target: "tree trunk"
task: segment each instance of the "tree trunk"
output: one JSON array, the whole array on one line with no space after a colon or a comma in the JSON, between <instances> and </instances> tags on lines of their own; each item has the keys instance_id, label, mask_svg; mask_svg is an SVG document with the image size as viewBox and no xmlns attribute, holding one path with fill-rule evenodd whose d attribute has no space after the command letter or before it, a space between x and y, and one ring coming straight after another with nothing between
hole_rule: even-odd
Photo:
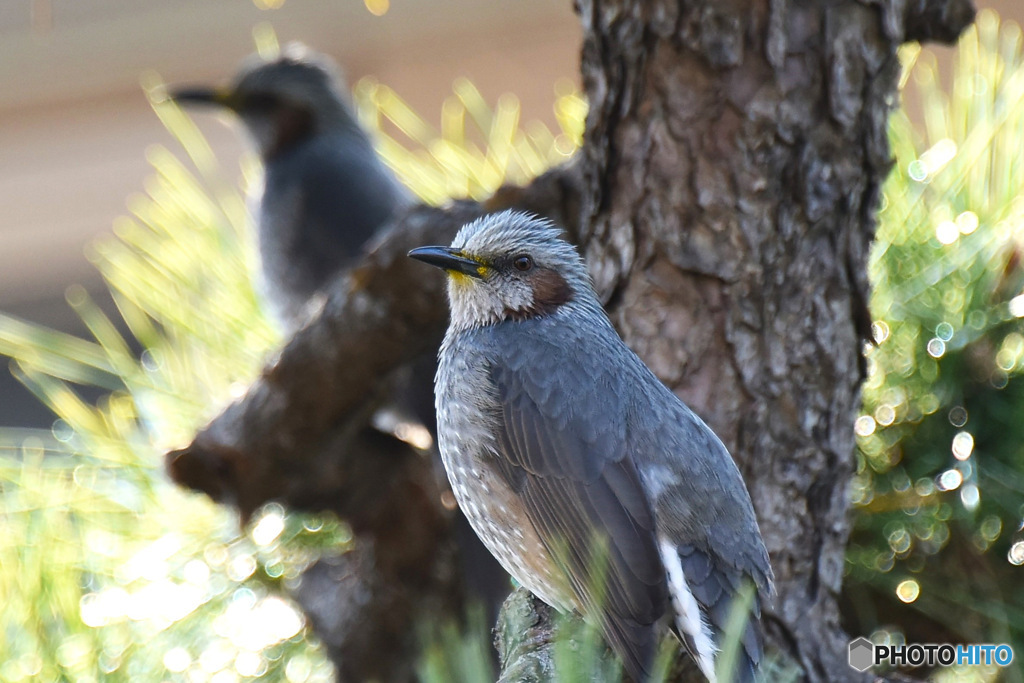
<instances>
[{"instance_id":1,"label":"tree trunk","mask_svg":"<svg viewBox=\"0 0 1024 683\"><path fill-rule=\"evenodd\" d=\"M574 168L549 174L528 188L501 191L484 209L515 206L553 217L578 241L611 316L626 341L726 442L746 477L776 575L779 596L764 612L770 649L795 662L810 681L861 680L846 664L846 642L836 605L849 526L846 488L853 470L853 426L862 374L861 349L868 328L866 262L880 185L890 164L885 127L898 76L897 46L910 38L954 39L974 14L968 0L577 0L584 31L582 74L590 109L584 146ZM437 339L446 308L440 285L407 290L422 273L403 256L408 247L451 239L454 218L475 216L479 208L462 203L446 213L417 208L400 217L362 265L338 283L320 317L301 331L248 394L171 460L174 478L248 511L273 498L304 508L328 505L347 515L367 495L384 512L367 515L356 542L369 550L346 564L368 573L385 557L386 579L357 581L372 597L405 581L399 611L366 609L367 621L355 628L327 629L328 615L316 615L317 589L302 597L333 653L360 652L367 662L413 621L451 610L453 585L446 518L429 483L417 495L382 504L376 493L409 491L409 480L428 471L406 455L393 468L354 466L360 450L344 447L366 424L361 398L379 391L380 378ZM506 681L518 670L536 681L550 679L551 614L520 595L503 616L498 640ZM425 527L437 551L416 543L414 556L397 530ZM408 646L391 659L385 679L412 671L397 660L414 655ZM350 679L382 674L369 663L348 663ZM323 588L326 605L349 605L352 596ZM330 586L329 567L313 585Z\"/></svg>"},{"instance_id":2,"label":"tree trunk","mask_svg":"<svg viewBox=\"0 0 1024 683\"><path fill-rule=\"evenodd\" d=\"M577 7L585 29L581 73L591 107L580 165L584 182L577 234L597 287L622 337L724 440L745 474L776 575L778 597L764 618L772 646L794 658L810 680L837 681L863 678L846 664L848 638L840 628L837 604L849 528L847 488L854 469L854 422L863 370L861 348L869 329L866 261L880 188L890 164L886 125L900 71L895 49L910 36L954 38L973 16L968 3L816 2L725 0L579 0Z\"/></svg>"}]
</instances>

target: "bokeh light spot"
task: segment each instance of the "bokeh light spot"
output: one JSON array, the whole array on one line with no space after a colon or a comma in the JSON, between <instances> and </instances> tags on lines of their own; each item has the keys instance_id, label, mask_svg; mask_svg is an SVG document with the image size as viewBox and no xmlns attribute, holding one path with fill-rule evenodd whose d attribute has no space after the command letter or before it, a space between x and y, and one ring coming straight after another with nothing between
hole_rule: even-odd
<instances>
[{"instance_id":1,"label":"bokeh light spot","mask_svg":"<svg viewBox=\"0 0 1024 683\"><path fill-rule=\"evenodd\" d=\"M227 549L223 544L217 543L211 543L203 551L204 560L212 567L218 567L223 565L228 561L229 557Z\"/></svg>"},{"instance_id":2,"label":"bokeh light spot","mask_svg":"<svg viewBox=\"0 0 1024 683\"><path fill-rule=\"evenodd\" d=\"M908 164L907 172L911 179L918 182L924 182L927 178L927 168L925 164L919 160L914 160Z\"/></svg>"},{"instance_id":3,"label":"bokeh light spot","mask_svg":"<svg viewBox=\"0 0 1024 683\"><path fill-rule=\"evenodd\" d=\"M197 585L205 585L209 579L210 575L210 571L208 565L200 559L193 559L186 564L183 570L183 576L187 582Z\"/></svg>"},{"instance_id":4,"label":"bokeh light spot","mask_svg":"<svg viewBox=\"0 0 1024 683\"><path fill-rule=\"evenodd\" d=\"M961 233L965 235L968 235L974 232L979 226L979 220L977 215L971 211L965 211L957 217L956 222Z\"/></svg>"},{"instance_id":5,"label":"bokeh light spot","mask_svg":"<svg viewBox=\"0 0 1024 683\"><path fill-rule=\"evenodd\" d=\"M931 148L922 153L919 160L926 166L926 172L930 175L934 175L943 168L956 156L957 150L957 144L951 138L944 138L935 143Z\"/></svg>"},{"instance_id":6,"label":"bokeh light spot","mask_svg":"<svg viewBox=\"0 0 1024 683\"><path fill-rule=\"evenodd\" d=\"M916 481L914 486L915 492L921 497L931 496L935 490L935 485L930 478L921 478Z\"/></svg>"},{"instance_id":7,"label":"bokeh light spot","mask_svg":"<svg viewBox=\"0 0 1024 683\"><path fill-rule=\"evenodd\" d=\"M947 491L955 490L962 484L963 480L962 474L958 470L950 469L944 472L938 477L937 484L938 490Z\"/></svg>"},{"instance_id":8,"label":"bokeh light spot","mask_svg":"<svg viewBox=\"0 0 1024 683\"><path fill-rule=\"evenodd\" d=\"M1010 548L1008 552L1008 560L1011 564L1019 566L1024 564L1024 541L1016 541Z\"/></svg>"},{"instance_id":9,"label":"bokeh light spot","mask_svg":"<svg viewBox=\"0 0 1024 683\"><path fill-rule=\"evenodd\" d=\"M953 221L943 221L938 224L935 229L936 238L942 245L949 245L957 241L960 235L959 227Z\"/></svg>"},{"instance_id":10,"label":"bokeh light spot","mask_svg":"<svg viewBox=\"0 0 1024 683\"><path fill-rule=\"evenodd\" d=\"M911 579L900 582L896 589L896 595L901 601L908 604L917 600L920 594L920 587L917 581Z\"/></svg>"},{"instance_id":11,"label":"bokeh light spot","mask_svg":"<svg viewBox=\"0 0 1024 683\"><path fill-rule=\"evenodd\" d=\"M55 439L63 443L69 443L73 437L75 433L73 428L63 419L56 419L52 426L51 431Z\"/></svg>"},{"instance_id":12,"label":"bokeh light spot","mask_svg":"<svg viewBox=\"0 0 1024 683\"><path fill-rule=\"evenodd\" d=\"M1002 521L997 515L988 515L980 526L980 532L983 538L990 543L997 540L1002 530Z\"/></svg>"},{"instance_id":13,"label":"bokeh light spot","mask_svg":"<svg viewBox=\"0 0 1024 683\"><path fill-rule=\"evenodd\" d=\"M905 528L900 527L889 534L889 545L895 553L900 554L907 552L910 548L911 543L911 539L910 535Z\"/></svg>"},{"instance_id":14,"label":"bokeh light spot","mask_svg":"<svg viewBox=\"0 0 1024 683\"><path fill-rule=\"evenodd\" d=\"M859 436L866 437L874 433L876 428L876 422L874 418L868 415L861 415L855 422L855 433Z\"/></svg>"},{"instance_id":15,"label":"bokeh light spot","mask_svg":"<svg viewBox=\"0 0 1024 683\"><path fill-rule=\"evenodd\" d=\"M83 635L74 635L66 637L57 649L56 654L57 662L66 669L76 669L80 667L90 655L91 649L89 639Z\"/></svg>"},{"instance_id":16,"label":"bokeh light spot","mask_svg":"<svg viewBox=\"0 0 1024 683\"><path fill-rule=\"evenodd\" d=\"M257 653L249 651L241 651L236 659L234 667L238 674L248 677L257 677L263 674L266 670L266 666L262 657Z\"/></svg>"},{"instance_id":17,"label":"bokeh light spot","mask_svg":"<svg viewBox=\"0 0 1024 683\"><path fill-rule=\"evenodd\" d=\"M880 344L888 338L890 334L890 329L887 323L883 321L877 321L872 324L872 335L876 343Z\"/></svg>"},{"instance_id":18,"label":"bokeh light spot","mask_svg":"<svg viewBox=\"0 0 1024 683\"><path fill-rule=\"evenodd\" d=\"M967 322L968 326L975 330L982 330L988 324L988 316L983 310L974 310L968 315Z\"/></svg>"},{"instance_id":19,"label":"bokeh light spot","mask_svg":"<svg viewBox=\"0 0 1024 683\"><path fill-rule=\"evenodd\" d=\"M960 492L961 501L967 511L972 511L977 508L980 502L980 491L977 485L973 483L969 483L962 488Z\"/></svg>"},{"instance_id":20,"label":"bokeh light spot","mask_svg":"<svg viewBox=\"0 0 1024 683\"><path fill-rule=\"evenodd\" d=\"M228 566L227 571L229 578L234 581L239 582L243 581L254 573L256 568L256 561L251 555L243 554L233 559Z\"/></svg>"},{"instance_id":21,"label":"bokeh light spot","mask_svg":"<svg viewBox=\"0 0 1024 683\"><path fill-rule=\"evenodd\" d=\"M382 16L387 13L390 7L390 0L364 0L364 5L369 12L375 16Z\"/></svg>"},{"instance_id":22,"label":"bokeh light spot","mask_svg":"<svg viewBox=\"0 0 1024 683\"><path fill-rule=\"evenodd\" d=\"M254 542L260 546L267 546L273 543L280 535L284 529L284 516L283 511L280 506L272 505L268 505L265 512L252 530L252 537Z\"/></svg>"},{"instance_id":23,"label":"bokeh light spot","mask_svg":"<svg viewBox=\"0 0 1024 683\"><path fill-rule=\"evenodd\" d=\"M968 412L963 406L955 406L950 409L948 416L949 422L955 427L959 428L964 426L968 419Z\"/></svg>"},{"instance_id":24,"label":"bokeh light spot","mask_svg":"<svg viewBox=\"0 0 1024 683\"><path fill-rule=\"evenodd\" d=\"M877 423L882 426L890 426L895 420L895 410L893 406L889 404L883 404L876 409L874 418Z\"/></svg>"},{"instance_id":25,"label":"bokeh light spot","mask_svg":"<svg viewBox=\"0 0 1024 683\"><path fill-rule=\"evenodd\" d=\"M961 431L954 436L952 443L952 452L955 458L962 461L967 460L972 454L974 447L974 439L972 433Z\"/></svg>"},{"instance_id":26,"label":"bokeh light spot","mask_svg":"<svg viewBox=\"0 0 1024 683\"><path fill-rule=\"evenodd\" d=\"M285 668L285 675L289 683L304 683L308 679L311 672L311 667L309 659L300 655L290 659Z\"/></svg>"},{"instance_id":27,"label":"bokeh light spot","mask_svg":"<svg viewBox=\"0 0 1024 683\"><path fill-rule=\"evenodd\" d=\"M1020 317L1024 317L1024 295L1019 295L1012 298L1009 303L1009 311L1012 316L1020 318Z\"/></svg>"},{"instance_id":28,"label":"bokeh light spot","mask_svg":"<svg viewBox=\"0 0 1024 683\"><path fill-rule=\"evenodd\" d=\"M169 650L164 654L163 663L167 670L174 673L179 673L184 671L192 664L192 659L187 650L182 647L176 647Z\"/></svg>"}]
</instances>

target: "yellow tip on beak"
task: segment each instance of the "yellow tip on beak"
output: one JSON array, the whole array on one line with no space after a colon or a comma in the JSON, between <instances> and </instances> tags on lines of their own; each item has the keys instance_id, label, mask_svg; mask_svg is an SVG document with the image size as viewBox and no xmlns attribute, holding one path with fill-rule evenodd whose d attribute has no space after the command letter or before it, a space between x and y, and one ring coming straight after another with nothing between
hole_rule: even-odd
<instances>
[{"instance_id":1,"label":"yellow tip on beak","mask_svg":"<svg viewBox=\"0 0 1024 683\"><path fill-rule=\"evenodd\" d=\"M414 249L408 253L409 257L443 269L453 278L466 276L477 279L482 279L488 271L488 266L477 259L464 253L460 250L447 247L440 247L430 246Z\"/></svg>"}]
</instances>

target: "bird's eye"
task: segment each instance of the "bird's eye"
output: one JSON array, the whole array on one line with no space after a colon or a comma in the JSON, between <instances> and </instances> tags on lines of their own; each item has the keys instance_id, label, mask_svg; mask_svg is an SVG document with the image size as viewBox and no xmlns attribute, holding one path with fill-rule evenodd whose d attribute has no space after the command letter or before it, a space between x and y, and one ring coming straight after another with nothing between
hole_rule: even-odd
<instances>
[{"instance_id":1,"label":"bird's eye","mask_svg":"<svg viewBox=\"0 0 1024 683\"><path fill-rule=\"evenodd\" d=\"M513 260L513 264L516 269L521 272L529 271L533 266L533 261L531 257L527 255L520 255Z\"/></svg>"}]
</instances>

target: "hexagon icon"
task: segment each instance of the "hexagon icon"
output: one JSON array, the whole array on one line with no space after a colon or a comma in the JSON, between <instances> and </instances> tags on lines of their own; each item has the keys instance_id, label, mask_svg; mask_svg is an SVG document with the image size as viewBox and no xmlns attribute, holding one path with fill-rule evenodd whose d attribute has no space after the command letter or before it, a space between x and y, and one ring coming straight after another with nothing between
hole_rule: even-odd
<instances>
[{"instance_id":1,"label":"hexagon icon","mask_svg":"<svg viewBox=\"0 0 1024 683\"><path fill-rule=\"evenodd\" d=\"M860 672L864 672L873 665L874 655L874 647L872 643L864 637L859 637L849 643L848 661L850 666Z\"/></svg>"}]
</instances>

